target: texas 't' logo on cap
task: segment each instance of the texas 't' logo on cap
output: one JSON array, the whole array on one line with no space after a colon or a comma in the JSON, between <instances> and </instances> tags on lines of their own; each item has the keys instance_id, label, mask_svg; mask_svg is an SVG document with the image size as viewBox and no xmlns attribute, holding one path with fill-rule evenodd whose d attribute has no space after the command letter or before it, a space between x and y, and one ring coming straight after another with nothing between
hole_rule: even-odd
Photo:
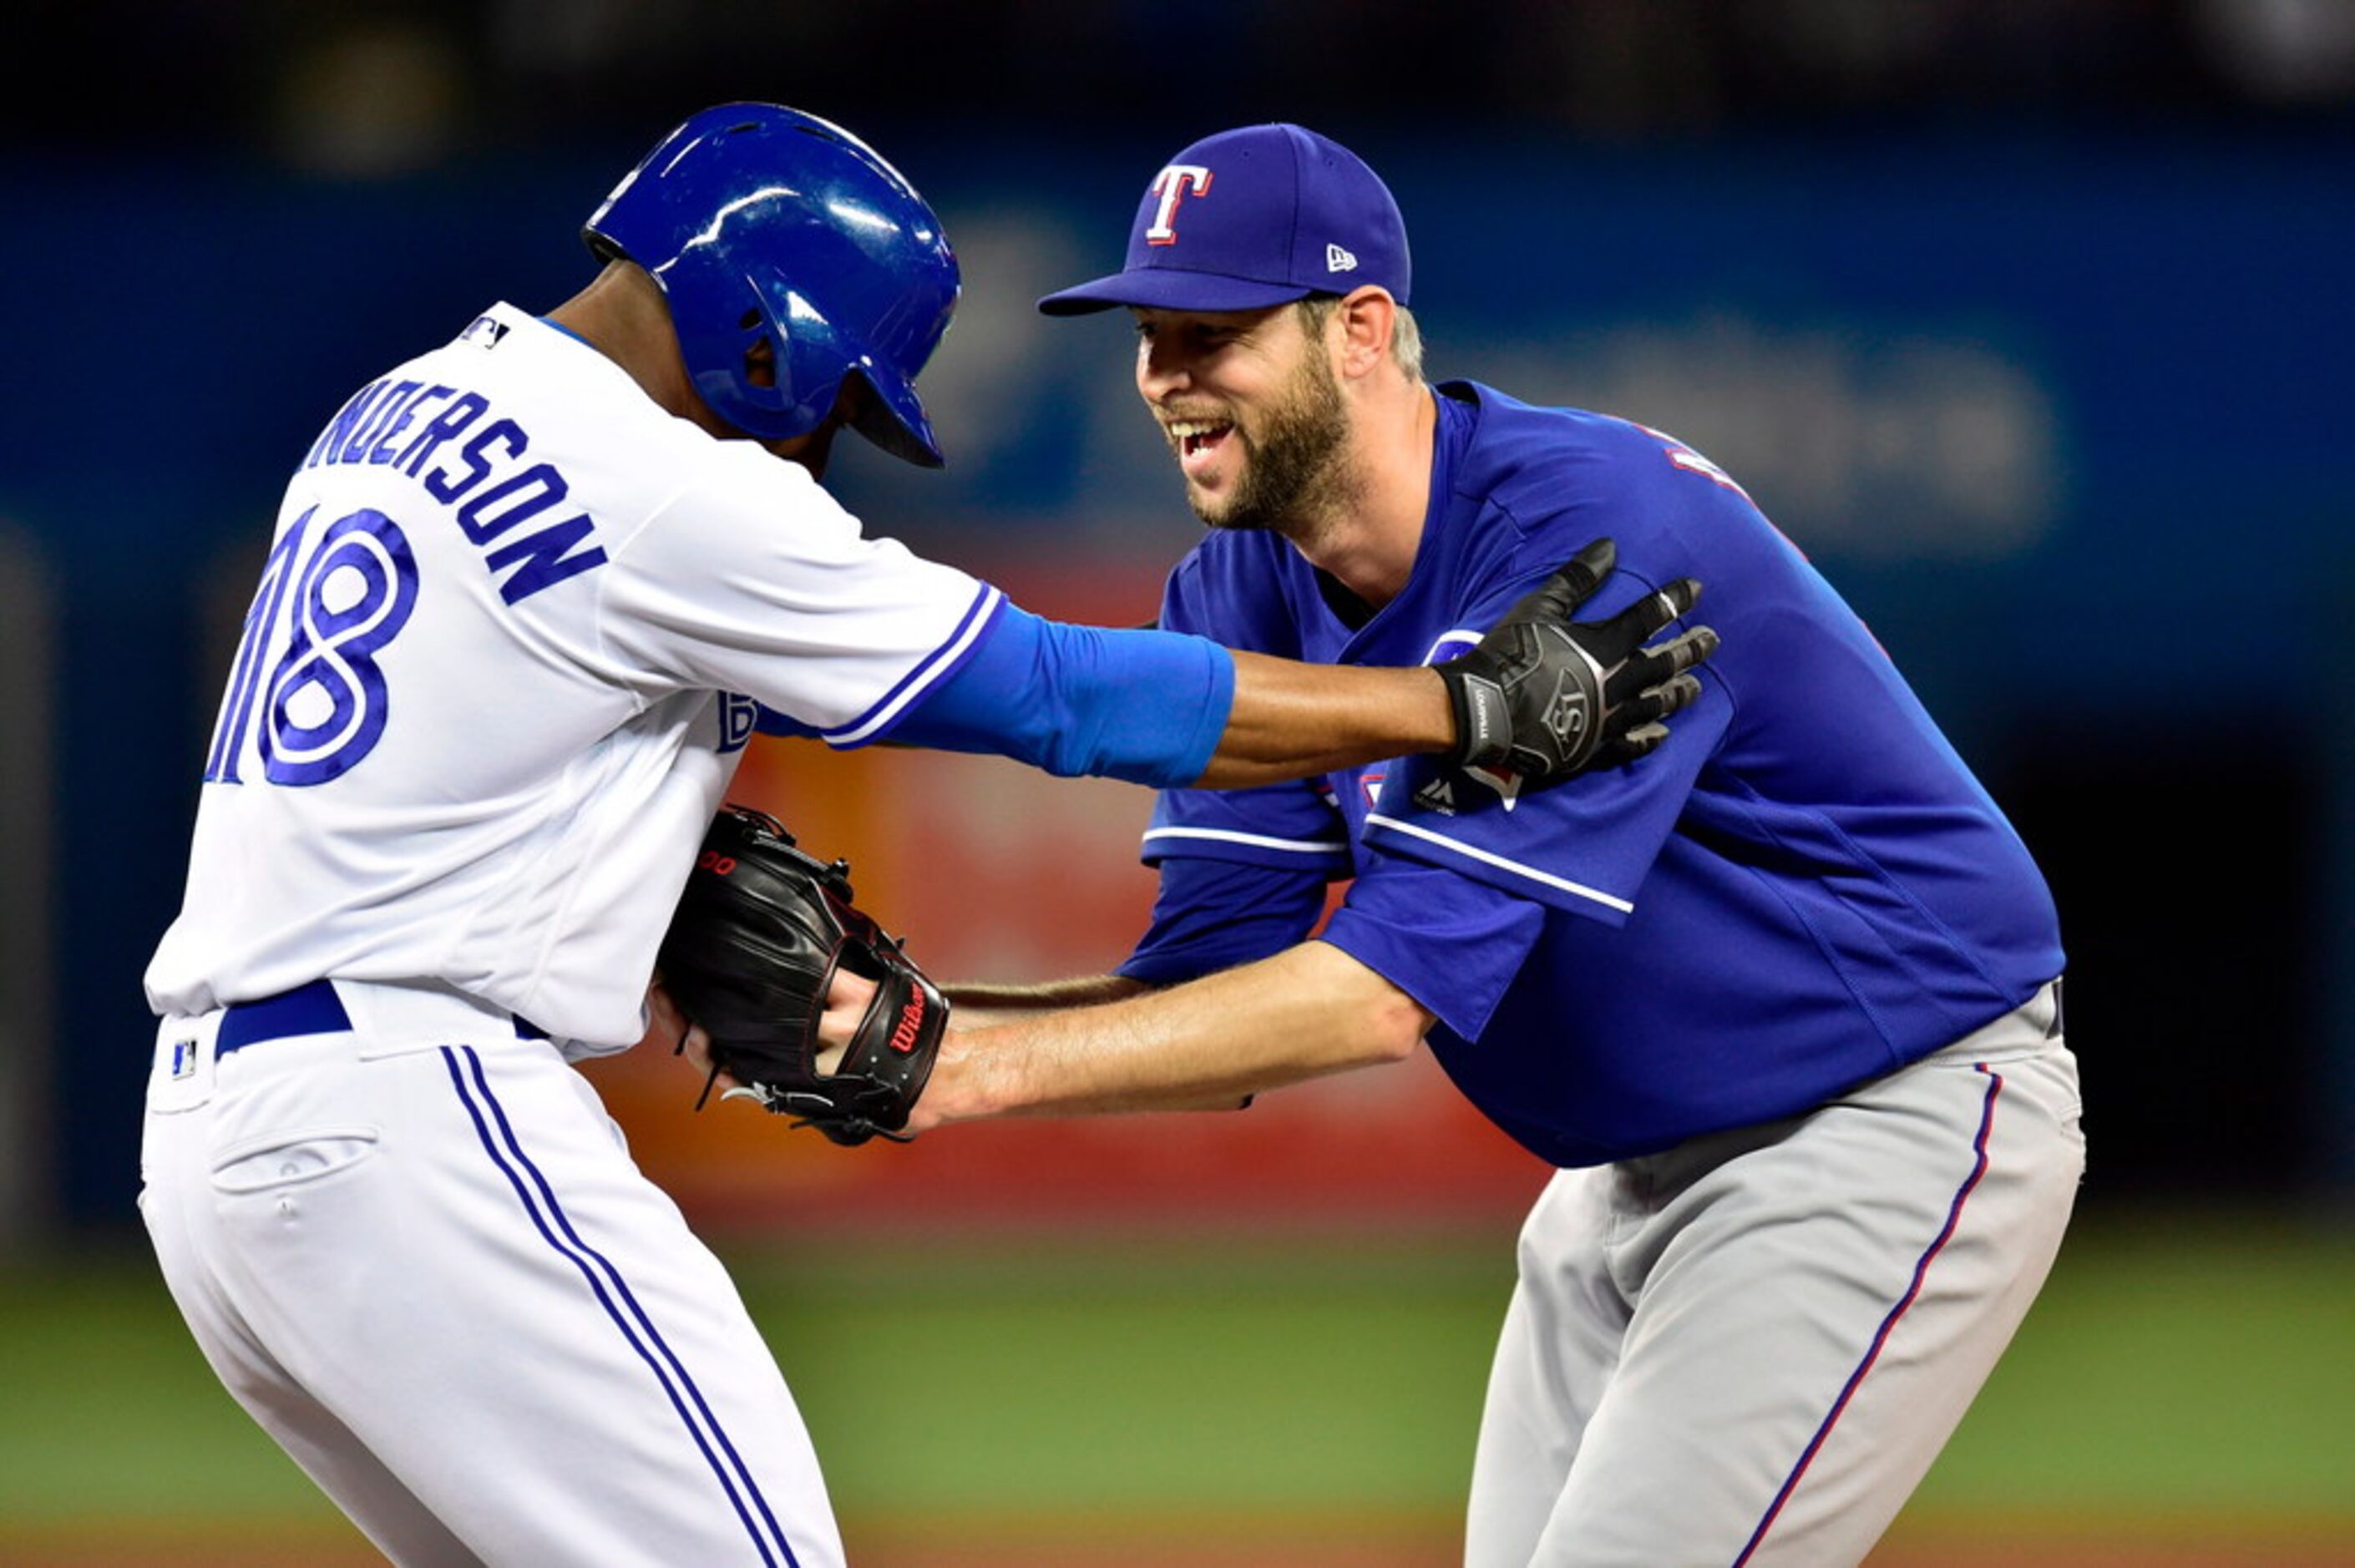
<instances>
[{"instance_id":1,"label":"texas 't' logo on cap","mask_svg":"<svg viewBox=\"0 0 2355 1568\"><path fill-rule=\"evenodd\" d=\"M1164 167L1150 184L1149 190L1159 198L1154 221L1145 233L1148 245L1173 245L1177 238L1174 220L1179 202L1187 194L1206 195L1211 186L1212 170L1201 164L1174 164Z\"/></svg>"},{"instance_id":2,"label":"texas 't' logo on cap","mask_svg":"<svg viewBox=\"0 0 2355 1568\"><path fill-rule=\"evenodd\" d=\"M1272 123L1241 127L1199 140L1170 155L1146 185L1126 226L1127 248L1122 270L1041 298L1038 307L1049 315L1082 314L1115 306L1194 313L1260 311L1320 292L1338 293L1369 285L1384 289L1401 304L1408 303L1411 265L1402 219L1388 189L1369 166L1339 144L1295 124Z\"/></svg>"}]
</instances>

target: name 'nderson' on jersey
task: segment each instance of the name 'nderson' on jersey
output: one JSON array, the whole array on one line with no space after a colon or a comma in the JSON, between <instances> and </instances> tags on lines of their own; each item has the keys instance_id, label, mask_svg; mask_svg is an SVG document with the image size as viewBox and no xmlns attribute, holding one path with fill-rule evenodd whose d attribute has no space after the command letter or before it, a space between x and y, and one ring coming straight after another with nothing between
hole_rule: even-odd
<instances>
[{"instance_id":1,"label":"name 'nderson' on jersey","mask_svg":"<svg viewBox=\"0 0 2355 1568\"><path fill-rule=\"evenodd\" d=\"M451 507L459 528L478 548L490 546L567 500L571 485L554 465L544 461L518 467L531 445L529 434L512 418L493 416L489 400L475 392L387 378L356 393L314 444L303 466L364 463L388 467L420 480L428 495ZM510 606L561 580L605 564L602 547L576 548L594 535L594 524L584 511L488 549L484 562L495 575L516 567L500 584L501 598ZM466 437L449 458L436 461L444 447ZM427 408L449 401L420 426Z\"/></svg>"}]
</instances>

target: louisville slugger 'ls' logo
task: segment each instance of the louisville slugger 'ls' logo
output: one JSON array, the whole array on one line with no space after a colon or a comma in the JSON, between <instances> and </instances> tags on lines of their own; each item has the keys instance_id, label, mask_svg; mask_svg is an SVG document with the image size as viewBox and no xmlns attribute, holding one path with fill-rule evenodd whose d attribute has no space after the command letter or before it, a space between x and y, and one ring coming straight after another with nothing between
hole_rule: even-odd
<instances>
[{"instance_id":1,"label":"louisville slugger 'ls' logo","mask_svg":"<svg viewBox=\"0 0 2355 1568\"><path fill-rule=\"evenodd\" d=\"M1540 721L1564 752L1574 751L1585 734L1589 720L1588 695L1583 683L1564 673L1546 706Z\"/></svg>"},{"instance_id":2,"label":"louisville slugger 'ls' logo","mask_svg":"<svg viewBox=\"0 0 2355 1568\"><path fill-rule=\"evenodd\" d=\"M1171 164L1160 171L1149 186L1149 193L1159 197L1154 222L1145 235L1149 245L1173 245L1178 238L1173 221L1181 198L1187 194L1206 195L1209 188L1213 173L1204 165Z\"/></svg>"}]
</instances>

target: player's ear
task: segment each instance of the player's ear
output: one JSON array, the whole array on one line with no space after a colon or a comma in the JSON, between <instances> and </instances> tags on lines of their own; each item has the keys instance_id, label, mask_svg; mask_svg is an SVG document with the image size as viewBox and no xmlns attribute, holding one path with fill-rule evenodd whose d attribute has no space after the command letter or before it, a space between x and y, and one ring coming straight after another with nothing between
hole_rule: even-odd
<instances>
[{"instance_id":1,"label":"player's ear","mask_svg":"<svg viewBox=\"0 0 2355 1568\"><path fill-rule=\"evenodd\" d=\"M844 428L859 428L860 419L872 419L882 408L863 376L854 372L844 376L833 408L815 429L803 435L762 443L773 454L797 463L808 470L814 478L823 481L830 461L830 449L836 434Z\"/></svg>"},{"instance_id":2,"label":"player's ear","mask_svg":"<svg viewBox=\"0 0 2355 1568\"><path fill-rule=\"evenodd\" d=\"M1399 307L1389 291L1376 285L1364 285L1343 297L1332 316L1339 334L1339 372L1346 376L1363 376L1390 358L1390 346Z\"/></svg>"}]
</instances>

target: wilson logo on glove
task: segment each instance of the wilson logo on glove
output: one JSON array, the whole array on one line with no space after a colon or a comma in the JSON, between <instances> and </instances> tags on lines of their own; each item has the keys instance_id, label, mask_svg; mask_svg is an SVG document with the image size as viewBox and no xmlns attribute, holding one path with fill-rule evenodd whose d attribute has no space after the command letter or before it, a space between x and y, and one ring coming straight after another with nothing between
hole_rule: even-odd
<instances>
[{"instance_id":1,"label":"wilson logo on glove","mask_svg":"<svg viewBox=\"0 0 2355 1568\"><path fill-rule=\"evenodd\" d=\"M889 1042L889 1049L904 1054L914 1048L927 1012L924 995L920 991L909 1000L902 1011L900 1021Z\"/></svg>"}]
</instances>

